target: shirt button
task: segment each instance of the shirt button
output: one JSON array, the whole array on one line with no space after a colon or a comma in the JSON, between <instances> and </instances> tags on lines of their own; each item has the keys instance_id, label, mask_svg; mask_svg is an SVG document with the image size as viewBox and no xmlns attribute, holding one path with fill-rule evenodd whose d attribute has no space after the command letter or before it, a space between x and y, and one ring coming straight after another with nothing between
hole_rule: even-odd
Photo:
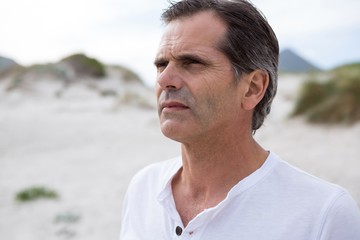
<instances>
[{"instance_id":1,"label":"shirt button","mask_svg":"<svg viewBox=\"0 0 360 240\"><path fill-rule=\"evenodd\" d=\"M181 235L183 230L182 229L180 226L177 226L175 230L177 236L180 236Z\"/></svg>"}]
</instances>

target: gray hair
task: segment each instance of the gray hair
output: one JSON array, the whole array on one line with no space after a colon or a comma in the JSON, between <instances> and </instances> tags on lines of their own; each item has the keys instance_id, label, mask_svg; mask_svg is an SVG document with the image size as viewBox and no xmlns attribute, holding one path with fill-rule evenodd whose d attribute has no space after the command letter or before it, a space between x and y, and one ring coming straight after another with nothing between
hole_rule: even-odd
<instances>
[{"instance_id":1,"label":"gray hair","mask_svg":"<svg viewBox=\"0 0 360 240\"><path fill-rule=\"evenodd\" d=\"M183 0L176 2L171 2L170 7L163 12L161 19L167 24L174 20L184 17L188 17L193 15L202 11L213 11L226 23L228 28L225 37L219 44L219 48L229 59L233 67L236 79L239 79L242 73L249 73L257 69L260 69L268 73L270 81L264 96L254 109L252 120L252 127L253 133L262 126L265 118L270 112L271 108L271 104L276 94L279 51L279 45L275 34L262 13L258 10L249 2L245 0Z\"/></svg>"}]
</instances>

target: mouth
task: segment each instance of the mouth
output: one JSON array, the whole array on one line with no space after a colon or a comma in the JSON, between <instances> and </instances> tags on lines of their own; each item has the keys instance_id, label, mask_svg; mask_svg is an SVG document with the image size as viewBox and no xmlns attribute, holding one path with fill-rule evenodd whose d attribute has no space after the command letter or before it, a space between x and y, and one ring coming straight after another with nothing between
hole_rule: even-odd
<instances>
[{"instance_id":1,"label":"mouth","mask_svg":"<svg viewBox=\"0 0 360 240\"><path fill-rule=\"evenodd\" d=\"M170 112L175 111L179 111L189 109L189 107L184 104L180 102L172 101L166 101L160 104L161 108L161 111Z\"/></svg>"}]
</instances>

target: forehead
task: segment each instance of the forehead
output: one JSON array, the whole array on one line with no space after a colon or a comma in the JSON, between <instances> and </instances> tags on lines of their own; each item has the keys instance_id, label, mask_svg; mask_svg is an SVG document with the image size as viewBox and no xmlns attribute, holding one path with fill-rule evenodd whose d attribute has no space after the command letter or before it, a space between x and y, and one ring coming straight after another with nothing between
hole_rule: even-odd
<instances>
[{"instance_id":1,"label":"forehead","mask_svg":"<svg viewBox=\"0 0 360 240\"><path fill-rule=\"evenodd\" d=\"M160 42L158 53L161 56L169 54L175 55L182 52L201 53L214 52L218 51L218 44L225 34L227 29L226 24L217 16L211 11L203 11L195 14L189 17L183 17L170 22L166 27Z\"/></svg>"}]
</instances>

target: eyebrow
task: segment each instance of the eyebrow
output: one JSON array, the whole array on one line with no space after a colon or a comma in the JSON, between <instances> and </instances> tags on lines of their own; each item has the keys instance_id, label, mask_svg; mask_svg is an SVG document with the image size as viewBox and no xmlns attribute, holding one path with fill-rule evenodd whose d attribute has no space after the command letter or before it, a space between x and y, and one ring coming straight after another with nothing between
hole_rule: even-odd
<instances>
[{"instance_id":1,"label":"eyebrow","mask_svg":"<svg viewBox=\"0 0 360 240\"><path fill-rule=\"evenodd\" d=\"M201 63L206 63L206 61L198 55L196 54L187 53L185 54L181 54L178 56L173 56L174 59L180 61L193 60L197 61ZM159 57L161 58L157 58L154 60L154 64L156 67L159 63L160 64L170 61L168 59L164 57Z\"/></svg>"},{"instance_id":2,"label":"eyebrow","mask_svg":"<svg viewBox=\"0 0 360 240\"><path fill-rule=\"evenodd\" d=\"M155 58L154 62L152 63L156 66L160 65L158 64L162 64L168 61L164 58L162 57L160 58Z\"/></svg>"},{"instance_id":3,"label":"eyebrow","mask_svg":"<svg viewBox=\"0 0 360 240\"><path fill-rule=\"evenodd\" d=\"M205 62L203 58L202 59L199 55L193 54L182 54L174 58L180 61L193 60L197 61L201 63L204 63Z\"/></svg>"}]
</instances>

